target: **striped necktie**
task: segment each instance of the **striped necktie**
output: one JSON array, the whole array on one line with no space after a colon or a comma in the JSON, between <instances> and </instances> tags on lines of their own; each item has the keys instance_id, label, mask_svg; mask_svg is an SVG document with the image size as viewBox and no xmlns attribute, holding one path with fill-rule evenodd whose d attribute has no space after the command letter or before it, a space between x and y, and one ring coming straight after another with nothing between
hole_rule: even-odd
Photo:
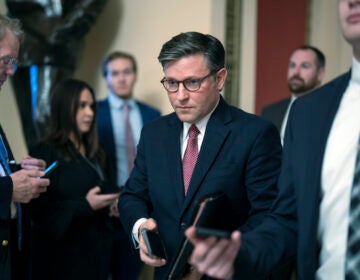
<instances>
[{"instance_id":1,"label":"striped necktie","mask_svg":"<svg viewBox=\"0 0 360 280\"><path fill-rule=\"evenodd\" d=\"M349 220L348 235L346 256L345 269L345 279L348 280L356 279L360 279L360 143L358 143L357 152L353 182L351 193L350 206Z\"/></svg>"}]
</instances>

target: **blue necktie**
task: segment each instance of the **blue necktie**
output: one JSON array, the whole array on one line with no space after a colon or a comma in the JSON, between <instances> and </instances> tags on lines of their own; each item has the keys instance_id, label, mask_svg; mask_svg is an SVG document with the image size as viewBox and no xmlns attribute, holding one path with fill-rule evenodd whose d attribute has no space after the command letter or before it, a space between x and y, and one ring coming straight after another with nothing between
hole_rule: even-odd
<instances>
[{"instance_id":1,"label":"blue necktie","mask_svg":"<svg viewBox=\"0 0 360 280\"><path fill-rule=\"evenodd\" d=\"M7 158L8 153L7 152L2 138L0 134L0 158L1 164L7 176L8 174L8 177L11 173L11 171L8 163ZM22 216L21 205L20 203L16 203L17 215L17 224L18 244L18 249L21 250L22 236Z\"/></svg>"}]
</instances>

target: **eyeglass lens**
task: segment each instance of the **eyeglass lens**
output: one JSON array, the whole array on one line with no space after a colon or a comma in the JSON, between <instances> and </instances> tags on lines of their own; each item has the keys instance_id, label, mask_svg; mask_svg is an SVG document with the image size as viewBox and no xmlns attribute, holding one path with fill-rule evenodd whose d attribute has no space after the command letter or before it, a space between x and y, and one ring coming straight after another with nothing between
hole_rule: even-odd
<instances>
[{"instance_id":1,"label":"eyeglass lens","mask_svg":"<svg viewBox=\"0 0 360 280\"><path fill-rule=\"evenodd\" d=\"M165 78L161 81L166 90L168 90L170 92L175 92L178 90L180 82L181 83L182 83L186 90L187 89L189 91L196 91L201 88L201 83L207 78L213 75L214 73L215 72L210 72L209 74L201 78L193 78L187 79L183 81L178 81L169 79L169 80Z\"/></svg>"},{"instance_id":2,"label":"eyeglass lens","mask_svg":"<svg viewBox=\"0 0 360 280\"><path fill-rule=\"evenodd\" d=\"M16 58L9 56L3 56L5 57L0 57L0 63L4 66L9 69L11 69L15 67L17 65L18 61Z\"/></svg>"}]
</instances>

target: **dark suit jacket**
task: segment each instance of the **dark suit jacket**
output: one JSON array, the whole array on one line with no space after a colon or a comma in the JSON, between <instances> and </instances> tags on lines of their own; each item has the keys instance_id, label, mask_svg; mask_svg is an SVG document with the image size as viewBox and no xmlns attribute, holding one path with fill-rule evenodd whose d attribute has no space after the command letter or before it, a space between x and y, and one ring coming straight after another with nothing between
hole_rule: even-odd
<instances>
[{"instance_id":1,"label":"dark suit jacket","mask_svg":"<svg viewBox=\"0 0 360 280\"><path fill-rule=\"evenodd\" d=\"M0 177L0 243L0 278L5 280L10 279L10 243L4 246L4 243L10 241L10 205L12 200L13 184L10 176L6 176L4 177ZM14 160L13 156L5 135L0 125L0 133L3 140L8 153L9 160ZM16 240L13 241L16 242Z\"/></svg>"},{"instance_id":2,"label":"dark suit jacket","mask_svg":"<svg viewBox=\"0 0 360 280\"><path fill-rule=\"evenodd\" d=\"M86 199L87 192L95 186L100 186L101 190L106 192L108 186L94 166L94 160L85 159L69 140L65 148L70 152L70 159L65 159L58 145L53 142L41 143L32 148L30 152L32 156L44 159L49 166L55 160L59 161L57 169L50 176L51 183L46 192L30 202L30 212L33 223L33 279L45 280L50 279L54 280L59 279L75 280L79 279L106 280L109 272L111 251L113 236L113 231L108 208L94 211Z\"/></svg>"},{"instance_id":3,"label":"dark suit jacket","mask_svg":"<svg viewBox=\"0 0 360 280\"><path fill-rule=\"evenodd\" d=\"M280 192L270 216L263 225L253 232L244 235L237 266L242 273L246 274L251 279L255 279L256 272L259 276L268 274L276 264L297 252L297 272L299 280L308 280L315 279L315 274L318 267L318 261L319 245L317 239L317 233L319 221L319 213L321 185L321 175L324 153L329 133L343 94L349 83L350 73L346 73L313 92L295 101L290 112L284 148L282 169L279 181Z\"/></svg>"},{"instance_id":4,"label":"dark suit jacket","mask_svg":"<svg viewBox=\"0 0 360 280\"><path fill-rule=\"evenodd\" d=\"M277 192L276 185L281 159L281 146L278 132L272 124L261 119L229 105L221 98L218 106L210 117L191 182L186 197L184 195L180 141L180 136L183 129L183 124L174 113L167 115L148 124L143 127L133 171L119 200L120 218L129 236L134 224L139 218L153 217L157 222L159 232L164 241L168 257L167 266L155 269L155 279L164 279L176 251L184 238L184 231L190 224L194 208L197 200L205 196L222 191L229 197L237 218L239 227L244 231L255 227L261 222L272 204Z\"/></svg>"},{"instance_id":5,"label":"dark suit jacket","mask_svg":"<svg viewBox=\"0 0 360 280\"><path fill-rule=\"evenodd\" d=\"M108 99L105 99L97 102L97 124L99 139L100 144L105 151L107 159L107 166L109 173L110 180L115 186L117 183L117 164L115 144L114 136L113 131L113 121L111 117L110 109L110 105ZM140 111L143 123L144 124L161 116L160 111L148 105L138 101L136 101Z\"/></svg>"},{"instance_id":6,"label":"dark suit jacket","mask_svg":"<svg viewBox=\"0 0 360 280\"><path fill-rule=\"evenodd\" d=\"M267 106L262 110L261 116L267 120L270 121L275 124L279 131L280 132L283 120L288 106L290 102L291 98L286 98L274 103Z\"/></svg>"}]
</instances>

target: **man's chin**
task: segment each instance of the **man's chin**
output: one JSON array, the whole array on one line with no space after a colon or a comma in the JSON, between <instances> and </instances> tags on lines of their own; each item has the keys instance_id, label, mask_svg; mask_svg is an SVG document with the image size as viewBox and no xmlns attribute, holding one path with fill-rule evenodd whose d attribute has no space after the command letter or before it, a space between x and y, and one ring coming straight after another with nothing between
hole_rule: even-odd
<instances>
[{"instance_id":1,"label":"man's chin","mask_svg":"<svg viewBox=\"0 0 360 280\"><path fill-rule=\"evenodd\" d=\"M304 90L303 86L297 86L291 85L293 86L289 86L289 90L293 93L298 94L304 92Z\"/></svg>"},{"instance_id":2,"label":"man's chin","mask_svg":"<svg viewBox=\"0 0 360 280\"><path fill-rule=\"evenodd\" d=\"M125 92L117 92L116 95L121 98L123 99L127 99L131 97L131 93Z\"/></svg>"},{"instance_id":3,"label":"man's chin","mask_svg":"<svg viewBox=\"0 0 360 280\"><path fill-rule=\"evenodd\" d=\"M194 117L190 114L176 112L178 117L182 122L193 123L194 123Z\"/></svg>"}]
</instances>

